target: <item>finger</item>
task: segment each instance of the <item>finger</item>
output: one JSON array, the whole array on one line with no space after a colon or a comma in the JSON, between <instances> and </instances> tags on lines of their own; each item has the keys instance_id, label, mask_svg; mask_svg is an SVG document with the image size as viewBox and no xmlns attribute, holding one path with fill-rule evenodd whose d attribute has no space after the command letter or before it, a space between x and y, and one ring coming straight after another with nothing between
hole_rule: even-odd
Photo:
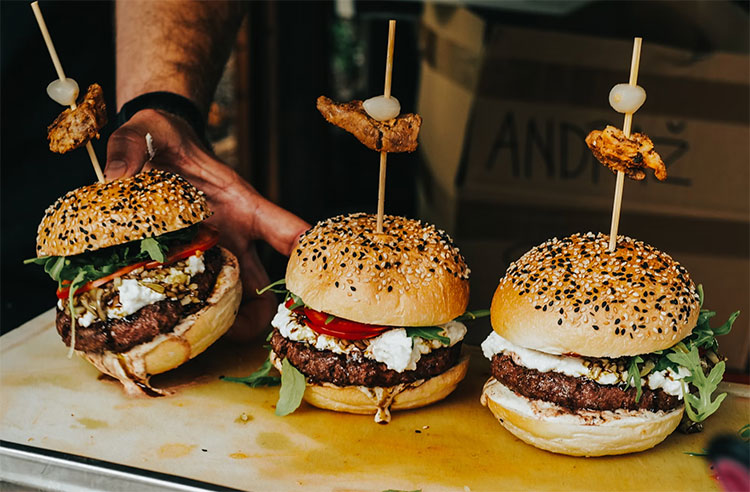
<instances>
[{"instance_id":1,"label":"finger","mask_svg":"<svg viewBox=\"0 0 750 492\"><path fill-rule=\"evenodd\" d=\"M254 235L264 240L280 253L288 256L294 249L301 234L312 226L292 213L276 205L258 194L254 225Z\"/></svg>"},{"instance_id":2,"label":"finger","mask_svg":"<svg viewBox=\"0 0 750 492\"><path fill-rule=\"evenodd\" d=\"M125 124L117 130L110 136L107 147L107 161L104 172L107 180L113 180L118 178L131 176L139 173L149 158L145 136L145 132L140 126L133 124Z\"/></svg>"}]
</instances>

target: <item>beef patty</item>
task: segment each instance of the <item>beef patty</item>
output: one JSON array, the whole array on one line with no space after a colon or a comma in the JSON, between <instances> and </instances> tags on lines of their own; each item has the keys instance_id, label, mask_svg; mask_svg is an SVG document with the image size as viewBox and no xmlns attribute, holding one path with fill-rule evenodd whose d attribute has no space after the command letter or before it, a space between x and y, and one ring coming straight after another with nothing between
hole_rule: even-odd
<instances>
[{"instance_id":1,"label":"beef patty","mask_svg":"<svg viewBox=\"0 0 750 492\"><path fill-rule=\"evenodd\" d=\"M205 301L213 290L218 275L223 265L222 254L217 246L204 252L205 271L192 276L191 283L197 284L196 296L201 302L183 306L178 300L164 300L145 306L136 312L123 318L115 318L94 322L87 327L76 325L76 350L93 353L105 351L123 352L139 344L149 341L159 334L170 332L181 319L201 309L205 305ZM56 328L66 345L70 345L70 315L63 310L58 309L56 316Z\"/></svg>"},{"instance_id":2,"label":"beef patty","mask_svg":"<svg viewBox=\"0 0 750 492\"><path fill-rule=\"evenodd\" d=\"M602 385L584 377L574 377L554 372L542 372L515 364L510 356L505 354L497 354L492 357L491 366L492 376L513 391L530 399L541 400L554 403L572 411L581 409L600 410L614 410L621 409L634 410L667 411L677 408L682 404L682 400L659 389L653 390L643 386L641 398L636 402L636 389L629 387L624 389L615 385Z\"/></svg>"},{"instance_id":3,"label":"beef patty","mask_svg":"<svg viewBox=\"0 0 750 492\"><path fill-rule=\"evenodd\" d=\"M319 350L304 342L290 340L282 336L278 329L274 329L270 342L272 349L281 359L285 358L313 383L326 382L341 386L387 387L429 378L445 372L457 363L460 356L461 342L449 347L442 347L422 356L418 362L415 370L400 372L388 369L384 363L367 358L359 351L348 354L338 354L328 350Z\"/></svg>"}]
</instances>

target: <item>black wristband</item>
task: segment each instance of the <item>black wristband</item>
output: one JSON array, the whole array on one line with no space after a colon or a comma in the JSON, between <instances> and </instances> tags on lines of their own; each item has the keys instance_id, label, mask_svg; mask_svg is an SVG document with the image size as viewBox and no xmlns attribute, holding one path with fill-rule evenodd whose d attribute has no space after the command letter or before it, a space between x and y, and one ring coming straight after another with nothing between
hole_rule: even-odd
<instances>
[{"instance_id":1,"label":"black wristband","mask_svg":"<svg viewBox=\"0 0 750 492\"><path fill-rule=\"evenodd\" d=\"M161 91L146 93L138 96L125 103L117 115L117 126L119 127L128 121L138 112L144 109L154 109L166 111L183 119L191 126L201 141L208 149L212 148L206 135L205 128L205 121L199 109L190 99L172 92Z\"/></svg>"}]
</instances>

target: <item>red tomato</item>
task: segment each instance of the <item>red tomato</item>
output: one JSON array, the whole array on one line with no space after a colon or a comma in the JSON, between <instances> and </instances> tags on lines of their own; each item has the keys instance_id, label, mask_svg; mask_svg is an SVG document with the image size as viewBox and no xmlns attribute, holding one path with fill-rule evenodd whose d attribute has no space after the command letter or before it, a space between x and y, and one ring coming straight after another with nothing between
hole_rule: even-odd
<instances>
[{"instance_id":1,"label":"red tomato","mask_svg":"<svg viewBox=\"0 0 750 492\"><path fill-rule=\"evenodd\" d=\"M305 316L305 324L310 328L317 333L350 340L355 340L372 338L389 329L389 327L366 324L340 318L303 306L294 310L301 313ZM291 298L285 305L288 309L295 303Z\"/></svg>"},{"instance_id":2,"label":"red tomato","mask_svg":"<svg viewBox=\"0 0 750 492\"><path fill-rule=\"evenodd\" d=\"M205 251L218 244L218 232L214 227L202 224L192 242L184 245L177 245L169 250L169 255L163 264L157 261L141 262L126 266L107 276L89 282L77 289L74 295L78 295L105 284L138 268L143 267L147 269L159 267L173 263L189 257L199 251ZM57 297L60 299L67 299L69 295L69 287L65 287L57 290Z\"/></svg>"}]
</instances>

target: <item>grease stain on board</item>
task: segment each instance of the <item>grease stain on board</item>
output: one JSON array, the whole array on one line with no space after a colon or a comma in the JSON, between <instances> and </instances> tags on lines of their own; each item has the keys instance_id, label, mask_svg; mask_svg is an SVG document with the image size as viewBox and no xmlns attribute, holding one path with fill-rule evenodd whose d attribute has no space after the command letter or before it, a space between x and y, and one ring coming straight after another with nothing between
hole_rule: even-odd
<instances>
[{"instance_id":1,"label":"grease stain on board","mask_svg":"<svg viewBox=\"0 0 750 492\"><path fill-rule=\"evenodd\" d=\"M158 456L161 458L179 458L184 457L190 454L198 445L190 445L175 443L169 443L161 446L158 451Z\"/></svg>"},{"instance_id":2,"label":"grease stain on board","mask_svg":"<svg viewBox=\"0 0 750 492\"><path fill-rule=\"evenodd\" d=\"M85 417L81 417L76 419L77 422L81 424L84 428L93 430L94 429L99 429L108 427L110 425L105 421Z\"/></svg>"}]
</instances>

